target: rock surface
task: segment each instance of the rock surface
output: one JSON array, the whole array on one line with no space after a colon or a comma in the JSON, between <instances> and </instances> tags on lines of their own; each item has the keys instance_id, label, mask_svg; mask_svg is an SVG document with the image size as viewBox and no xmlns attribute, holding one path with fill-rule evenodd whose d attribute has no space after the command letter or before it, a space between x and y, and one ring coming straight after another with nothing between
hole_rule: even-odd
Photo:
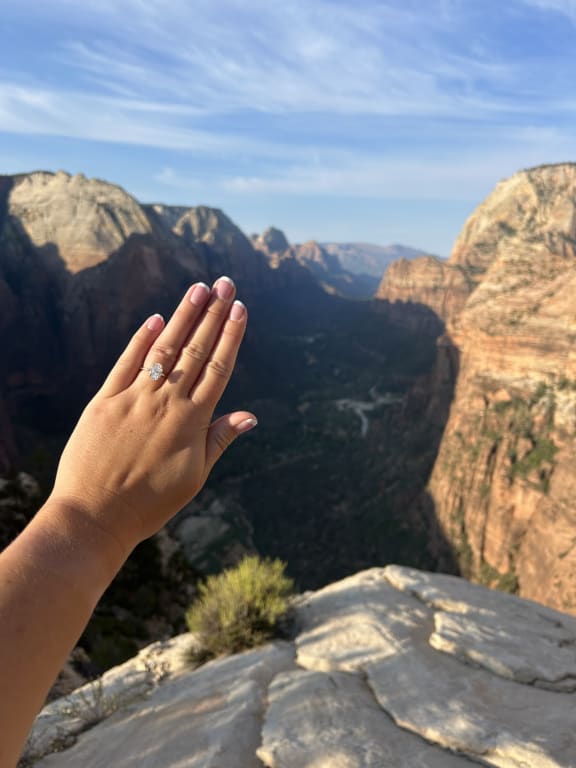
<instances>
[{"instance_id":1,"label":"rock surface","mask_svg":"<svg viewBox=\"0 0 576 768\"><path fill-rule=\"evenodd\" d=\"M461 312L473 288L472 271L459 265L454 265L432 256L423 256L412 260L401 259L392 263L388 268L374 297L382 302L381 308L392 320L413 330L417 330L435 335L441 333L446 323ZM406 304L411 311L406 312Z\"/></svg>"},{"instance_id":2,"label":"rock surface","mask_svg":"<svg viewBox=\"0 0 576 768\"><path fill-rule=\"evenodd\" d=\"M429 486L439 524L459 554L462 572L487 583L501 582L525 596L561 609L576 613L576 509L574 505L576 445L576 313L573 300L576 284L576 164L529 169L500 184L471 217L457 242L451 261L455 265L477 265L486 271L460 315L454 318L448 331L460 354L460 370L453 404Z\"/></svg>"},{"instance_id":3,"label":"rock surface","mask_svg":"<svg viewBox=\"0 0 576 768\"><path fill-rule=\"evenodd\" d=\"M25 233L36 248L54 252L54 257L60 258L70 272L76 272L103 261L124 244L131 235L151 233L151 226L140 205L121 188L97 179L88 179L81 174L74 176L61 172L55 174L38 172L17 178L9 197L8 214L17 220Z\"/></svg>"},{"instance_id":4,"label":"rock surface","mask_svg":"<svg viewBox=\"0 0 576 768\"><path fill-rule=\"evenodd\" d=\"M191 671L181 664L183 650L194 638L184 636L146 650L102 679L103 700L117 702L88 732L81 708L82 690L46 707L38 718L29 746L29 755L63 748L36 761L37 766L102 768L106 766L156 768L238 768L413 768L458 768L479 763L507 768L575 768L576 693L561 684L554 691L537 687L545 674L567 680L573 676L573 654L555 652L576 647L576 619L551 609L451 577L391 566L365 571L295 601L295 641L278 642L253 651L218 660ZM438 617L457 619L457 643L437 644ZM512 655L522 675L510 673ZM493 634L478 641L478 628Z\"/></svg>"},{"instance_id":5,"label":"rock surface","mask_svg":"<svg viewBox=\"0 0 576 768\"><path fill-rule=\"evenodd\" d=\"M576 330L576 164L564 164L528 169L500 183L467 221L447 263L429 257L391 265L377 293L391 319L436 335L446 330L442 342L460 362L454 399L427 491L417 502L419 510L431 510L436 519L440 542L449 541L462 573L478 581L499 586L560 609L576 613L576 509L573 501L576 491ZM441 365L446 354L437 356Z\"/></svg>"}]
</instances>

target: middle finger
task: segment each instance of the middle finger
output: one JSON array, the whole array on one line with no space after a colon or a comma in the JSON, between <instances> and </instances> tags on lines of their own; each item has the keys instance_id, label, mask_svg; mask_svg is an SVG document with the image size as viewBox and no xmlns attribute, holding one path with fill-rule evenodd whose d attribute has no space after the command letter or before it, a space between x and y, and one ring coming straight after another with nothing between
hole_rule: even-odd
<instances>
[{"instance_id":1,"label":"middle finger","mask_svg":"<svg viewBox=\"0 0 576 768\"><path fill-rule=\"evenodd\" d=\"M173 381L179 391L187 396L190 390L201 373L221 332L223 326L228 316L231 305L235 295L235 285L229 277L220 277L213 286L212 295L203 315L189 335L181 351L179 359L175 365Z\"/></svg>"}]
</instances>

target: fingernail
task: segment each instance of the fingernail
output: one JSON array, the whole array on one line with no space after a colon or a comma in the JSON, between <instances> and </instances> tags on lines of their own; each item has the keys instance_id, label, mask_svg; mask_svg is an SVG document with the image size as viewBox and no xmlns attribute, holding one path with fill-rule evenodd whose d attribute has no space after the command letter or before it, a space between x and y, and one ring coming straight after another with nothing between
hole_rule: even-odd
<instances>
[{"instance_id":1,"label":"fingernail","mask_svg":"<svg viewBox=\"0 0 576 768\"><path fill-rule=\"evenodd\" d=\"M155 314L149 318L146 325L147 329L153 331L157 331L161 329L164 324L164 320L161 314Z\"/></svg>"},{"instance_id":2,"label":"fingernail","mask_svg":"<svg viewBox=\"0 0 576 768\"><path fill-rule=\"evenodd\" d=\"M246 313L246 307L241 301L237 300L233 304L230 313L230 319L236 321L242 320Z\"/></svg>"},{"instance_id":3,"label":"fingernail","mask_svg":"<svg viewBox=\"0 0 576 768\"><path fill-rule=\"evenodd\" d=\"M252 429L257 426L258 422L256 418L248 418L240 423L236 428L237 432L241 433L246 432Z\"/></svg>"},{"instance_id":4,"label":"fingernail","mask_svg":"<svg viewBox=\"0 0 576 768\"><path fill-rule=\"evenodd\" d=\"M194 285L190 294L190 302L197 306L202 304L205 302L210 290L208 286L204 283L199 283Z\"/></svg>"},{"instance_id":5,"label":"fingernail","mask_svg":"<svg viewBox=\"0 0 576 768\"><path fill-rule=\"evenodd\" d=\"M226 276L221 276L218 280L215 287L216 295L221 299L225 300L231 298L234 292L234 282L230 278Z\"/></svg>"}]
</instances>

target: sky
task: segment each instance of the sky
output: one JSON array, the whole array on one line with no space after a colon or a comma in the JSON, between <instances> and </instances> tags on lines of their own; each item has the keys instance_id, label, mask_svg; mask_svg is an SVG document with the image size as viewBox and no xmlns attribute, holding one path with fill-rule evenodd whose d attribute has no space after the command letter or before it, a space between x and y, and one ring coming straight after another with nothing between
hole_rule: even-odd
<instances>
[{"instance_id":1,"label":"sky","mask_svg":"<svg viewBox=\"0 0 576 768\"><path fill-rule=\"evenodd\" d=\"M101 178L120 185L142 202L221 207L246 233L260 232L270 224L282 228L292 243L308 240L402 243L447 257L467 217L499 181L528 166L576 160L576 0L101 0L88 4L73 0L2 0L0 22L0 173L59 169Z\"/></svg>"}]
</instances>

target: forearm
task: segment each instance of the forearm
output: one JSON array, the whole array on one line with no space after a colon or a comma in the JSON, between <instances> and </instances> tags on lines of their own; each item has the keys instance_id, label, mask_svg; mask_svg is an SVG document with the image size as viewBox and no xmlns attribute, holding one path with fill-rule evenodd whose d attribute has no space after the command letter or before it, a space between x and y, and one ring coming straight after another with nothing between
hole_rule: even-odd
<instances>
[{"instance_id":1,"label":"forearm","mask_svg":"<svg viewBox=\"0 0 576 768\"><path fill-rule=\"evenodd\" d=\"M30 727L58 673L81 634L99 599L123 563L127 554L115 540L72 504L61 501L49 501L39 512L27 528L0 556L0 677L4 694L0 699L0 768L11 768L15 765Z\"/></svg>"}]
</instances>

